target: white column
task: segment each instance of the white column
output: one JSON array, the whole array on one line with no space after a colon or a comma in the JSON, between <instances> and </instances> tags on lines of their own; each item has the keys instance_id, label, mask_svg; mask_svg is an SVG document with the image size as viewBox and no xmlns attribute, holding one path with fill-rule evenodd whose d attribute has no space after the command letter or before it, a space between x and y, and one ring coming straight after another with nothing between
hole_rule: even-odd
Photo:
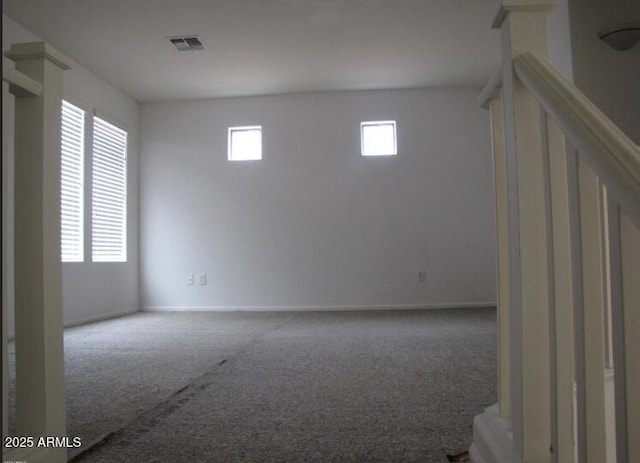
<instances>
[{"instance_id":1,"label":"white column","mask_svg":"<svg viewBox=\"0 0 640 463\"><path fill-rule=\"evenodd\" d=\"M479 101L482 107L490 110L491 121L496 215L497 281L498 357L498 404L489 407L481 414L475 417L473 427L473 442L470 448L471 461L481 463L496 461L514 461L513 444L511 436L511 380L510 291L511 279L509 248L510 240L507 166L505 148L503 108L501 88L501 74L497 74L487 85L480 94Z\"/></svg>"},{"instance_id":2,"label":"white column","mask_svg":"<svg viewBox=\"0 0 640 463\"><path fill-rule=\"evenodd\" d=\"M13 200L13 163L10 159L14 156L9 152L9 139L13 138L14 127L13 120L14 105L10 104L12 93L20 97L32 97L39 96L42 91L42 85L11 67L3 67L2 122L2 254L2 372L2 433L3 437L8 435L8 353L7 349L8 337L8 312L14 309L10 302L9 292L13 292L13 277L9 277L13 272L13 241L10 237L13 224L12 204Z\"/></svg>"},{"instance_id":3,"label":"white column","mask_svg":"<svg viewBox=\"0 0 640 463\"><path fill-rule=\"evenodd\" d=\"M42 84L42 95L32 98L16 98L15 121L15 285L16 323L16 433L25 436L66 436L65 414L62 291L60 252L60 119L63 70L69 68L69 59L43 41L12 46L6 56L15 61L17 70ZM48 451L47 460L53 462L66 460L66 449Z\"/></svg>"},{"instance_id":4,"label":"white column","mask_svg":"<svg viewBox=\"0 0 640 463\"><path fill-rule=\"evenodd\" d=\"M507 187L507 173L504 140L504 129L502 99L499 92L489 101L493 141L494 177L496 205L497 261L498 358L498 393L499 417L509 424L511 420L510 363L510 317L509 294L510 281L509 254L508 206Z\"/></svg>"},{"instance_id":5,"label":"white column","mask_svg":"<svg viewBox=\"0 0 640 463\"><path fill-rule=\"evenodd\" d=\"M511 59L526 50L544 58L547 54L547 14L553 6L553 1L535 0L503 0L503 7L494 24L502 33L503 55L503 88L510 241L509 248L511 277L510 294L511 320L511 392L513 448L516 461L541 462L550 461L550 367L549 332L550 278L551 239L549 235L548 184L544 165L539 104L514 76Z\"/></svg>"}]
</instances>

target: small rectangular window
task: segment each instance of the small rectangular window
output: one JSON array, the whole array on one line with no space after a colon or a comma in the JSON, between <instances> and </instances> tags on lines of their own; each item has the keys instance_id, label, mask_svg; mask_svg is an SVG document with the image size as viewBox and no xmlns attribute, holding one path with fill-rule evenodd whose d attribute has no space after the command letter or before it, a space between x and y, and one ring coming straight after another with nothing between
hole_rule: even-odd
<instances>
[{"instance_id":1,"label":"small rectangular window","mask_svg":"<svg viewBox=\"0 0 640 463\"><path fill-rule=\"evenodd\" d=\"M262 159L261 126L247 126L243 127L230 127L228 134L228 160L233 161L258 160Z\"/></svg>"},{"instance_id":2,"label":"small rectangular window","mask_svg":"<svg viewBox=\"0 0 640 463\"><path fill-rule=\"evenodd\" d=\"M126 240L127 204L127 132L126 132L94 115L93 122L93 152L92 199L92 261L97 262L126 262L127 258Z\"/></svg>"},{"instance_id":3,"label":"small rectangular window","mask_svg":"<svg viewBox=\"0 0 640 463\"><path fill-rule=\"evenodd\" d=\"M84 258L84 159L85 111L63 100L61 112L61 155L60 162L61 198L60 209L61 241L61 262L82 262Z\"/></svg>"},{"instance_id":4,"label":"small rectangular window","mask_svg":"<svg viewBox=\"0 0 640 463\"><path fill-rule=\"evenodd\" d=\"M396 125L396 121L368 121L361 123L361 152L362 156L385 156L397 154Z\"/></svg>"}]
</instances>

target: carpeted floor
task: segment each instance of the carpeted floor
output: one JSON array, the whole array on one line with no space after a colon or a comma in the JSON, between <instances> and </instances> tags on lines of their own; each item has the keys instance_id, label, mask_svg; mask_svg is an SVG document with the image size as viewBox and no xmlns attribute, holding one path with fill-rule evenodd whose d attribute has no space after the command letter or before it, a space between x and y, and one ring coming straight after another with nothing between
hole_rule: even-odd
<instances>
[{"instance_id":1,"label":"carpeted floor","mask_svg":"<svg viewBox=\"0 0 640 463\"><path fill-rule=\"evenodd\" d=\"M315 312L143 313L65 330L68 435L82 437L83 447L69 456L80 462L446 462L445 453L459 453L471 445L473 417L496 401L496 332L495 309L450 309L425 311Z\"/></svg>"}]
</instances>

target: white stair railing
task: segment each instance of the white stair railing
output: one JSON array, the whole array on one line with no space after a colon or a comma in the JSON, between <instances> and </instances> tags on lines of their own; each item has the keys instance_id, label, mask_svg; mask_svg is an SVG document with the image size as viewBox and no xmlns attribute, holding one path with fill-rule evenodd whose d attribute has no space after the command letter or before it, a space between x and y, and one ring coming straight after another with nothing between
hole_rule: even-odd
<instances>
[{"instance_id":1,"label":"white stair railing","mask_svg":"<svg viewBox=\"0 0 640 463\"><path fill-rule=\"evenodd\" d=\"M551 117L569 141L579 152L581 157L590 164L609 191L624 208L630 219L640 228L640 150L616 125L573 85L569 82L546 61L530 53L524 53L513 59L513 65L518 78L537 99L543 108L545 113Z\"/></svg>"},{"instance_id":2,"label":"white stair railing","mask_svg":"<svg viewBox=\"0 0 640 463\"><path fill-rule=\"evenodd\" d=\"M611 122L597 107L545 60L547 45L546 16L554 3L546 0L505 0L494 24L503 33L503 69L487 86L480 97L482 105L491 111L496 189L498 259L499 403L475 419L471 454L474 462L640 462L640 218L640 149Z\"/></svg>"},{"instance_id":3,"label":"white stair railing","mask_svg":"<svg viewBox=\"0 0 640 463\"><path fill-rule=\"evenodd\" d=\"M570 215L570 240L574 244L571 252L573 292L575 380L576 385L577 453L579 461L594 461L594 454L600 454L610 461L613 456L619 462L640 461L640 422L638 414L640 403L640 387L637 355L640 351L639 320L640 300L637 289L640 283L640 150L594 105L545 61L529 53L514 58L514 69L519 79L540 103L544 118L558 126L568 142L568 190L549 193L568 196ZM611 309L615 395L613 403L607 400L605 377L606 369L607 308ZM607 414L615 415L615 430L607 429ZM615 450L607 447L606 436L616 436ZM550 146L547 132L543 134L543 146ZM608 278L602 279L603 274L597 267L603 265ZM567 307L553 307L555 311L571 309ZM601 194L600 185L606 189Z\"/></svg>"}]
</instances>

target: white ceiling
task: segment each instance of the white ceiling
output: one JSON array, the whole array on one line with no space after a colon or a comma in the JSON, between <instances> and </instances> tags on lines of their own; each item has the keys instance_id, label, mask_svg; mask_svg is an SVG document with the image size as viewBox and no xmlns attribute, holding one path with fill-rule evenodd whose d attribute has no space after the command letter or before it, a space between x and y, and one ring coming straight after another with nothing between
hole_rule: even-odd
<instances>
[{"instance_id":1,"label":"white ceiling","mask_svg":"<svg viewBox=\"0 0 640 463\"><path fill-rule=\"evenodd\" d=\"M495 0L26 0L3 0L3 13L63 51L73 59L141 102L181 99L315 91L471 85L481 87L498 67L500 47L498 33L489 27L498 7ZM178 52L165 37L196 34L207 44L204 51Z\"/></svg>"}]
</instances>

